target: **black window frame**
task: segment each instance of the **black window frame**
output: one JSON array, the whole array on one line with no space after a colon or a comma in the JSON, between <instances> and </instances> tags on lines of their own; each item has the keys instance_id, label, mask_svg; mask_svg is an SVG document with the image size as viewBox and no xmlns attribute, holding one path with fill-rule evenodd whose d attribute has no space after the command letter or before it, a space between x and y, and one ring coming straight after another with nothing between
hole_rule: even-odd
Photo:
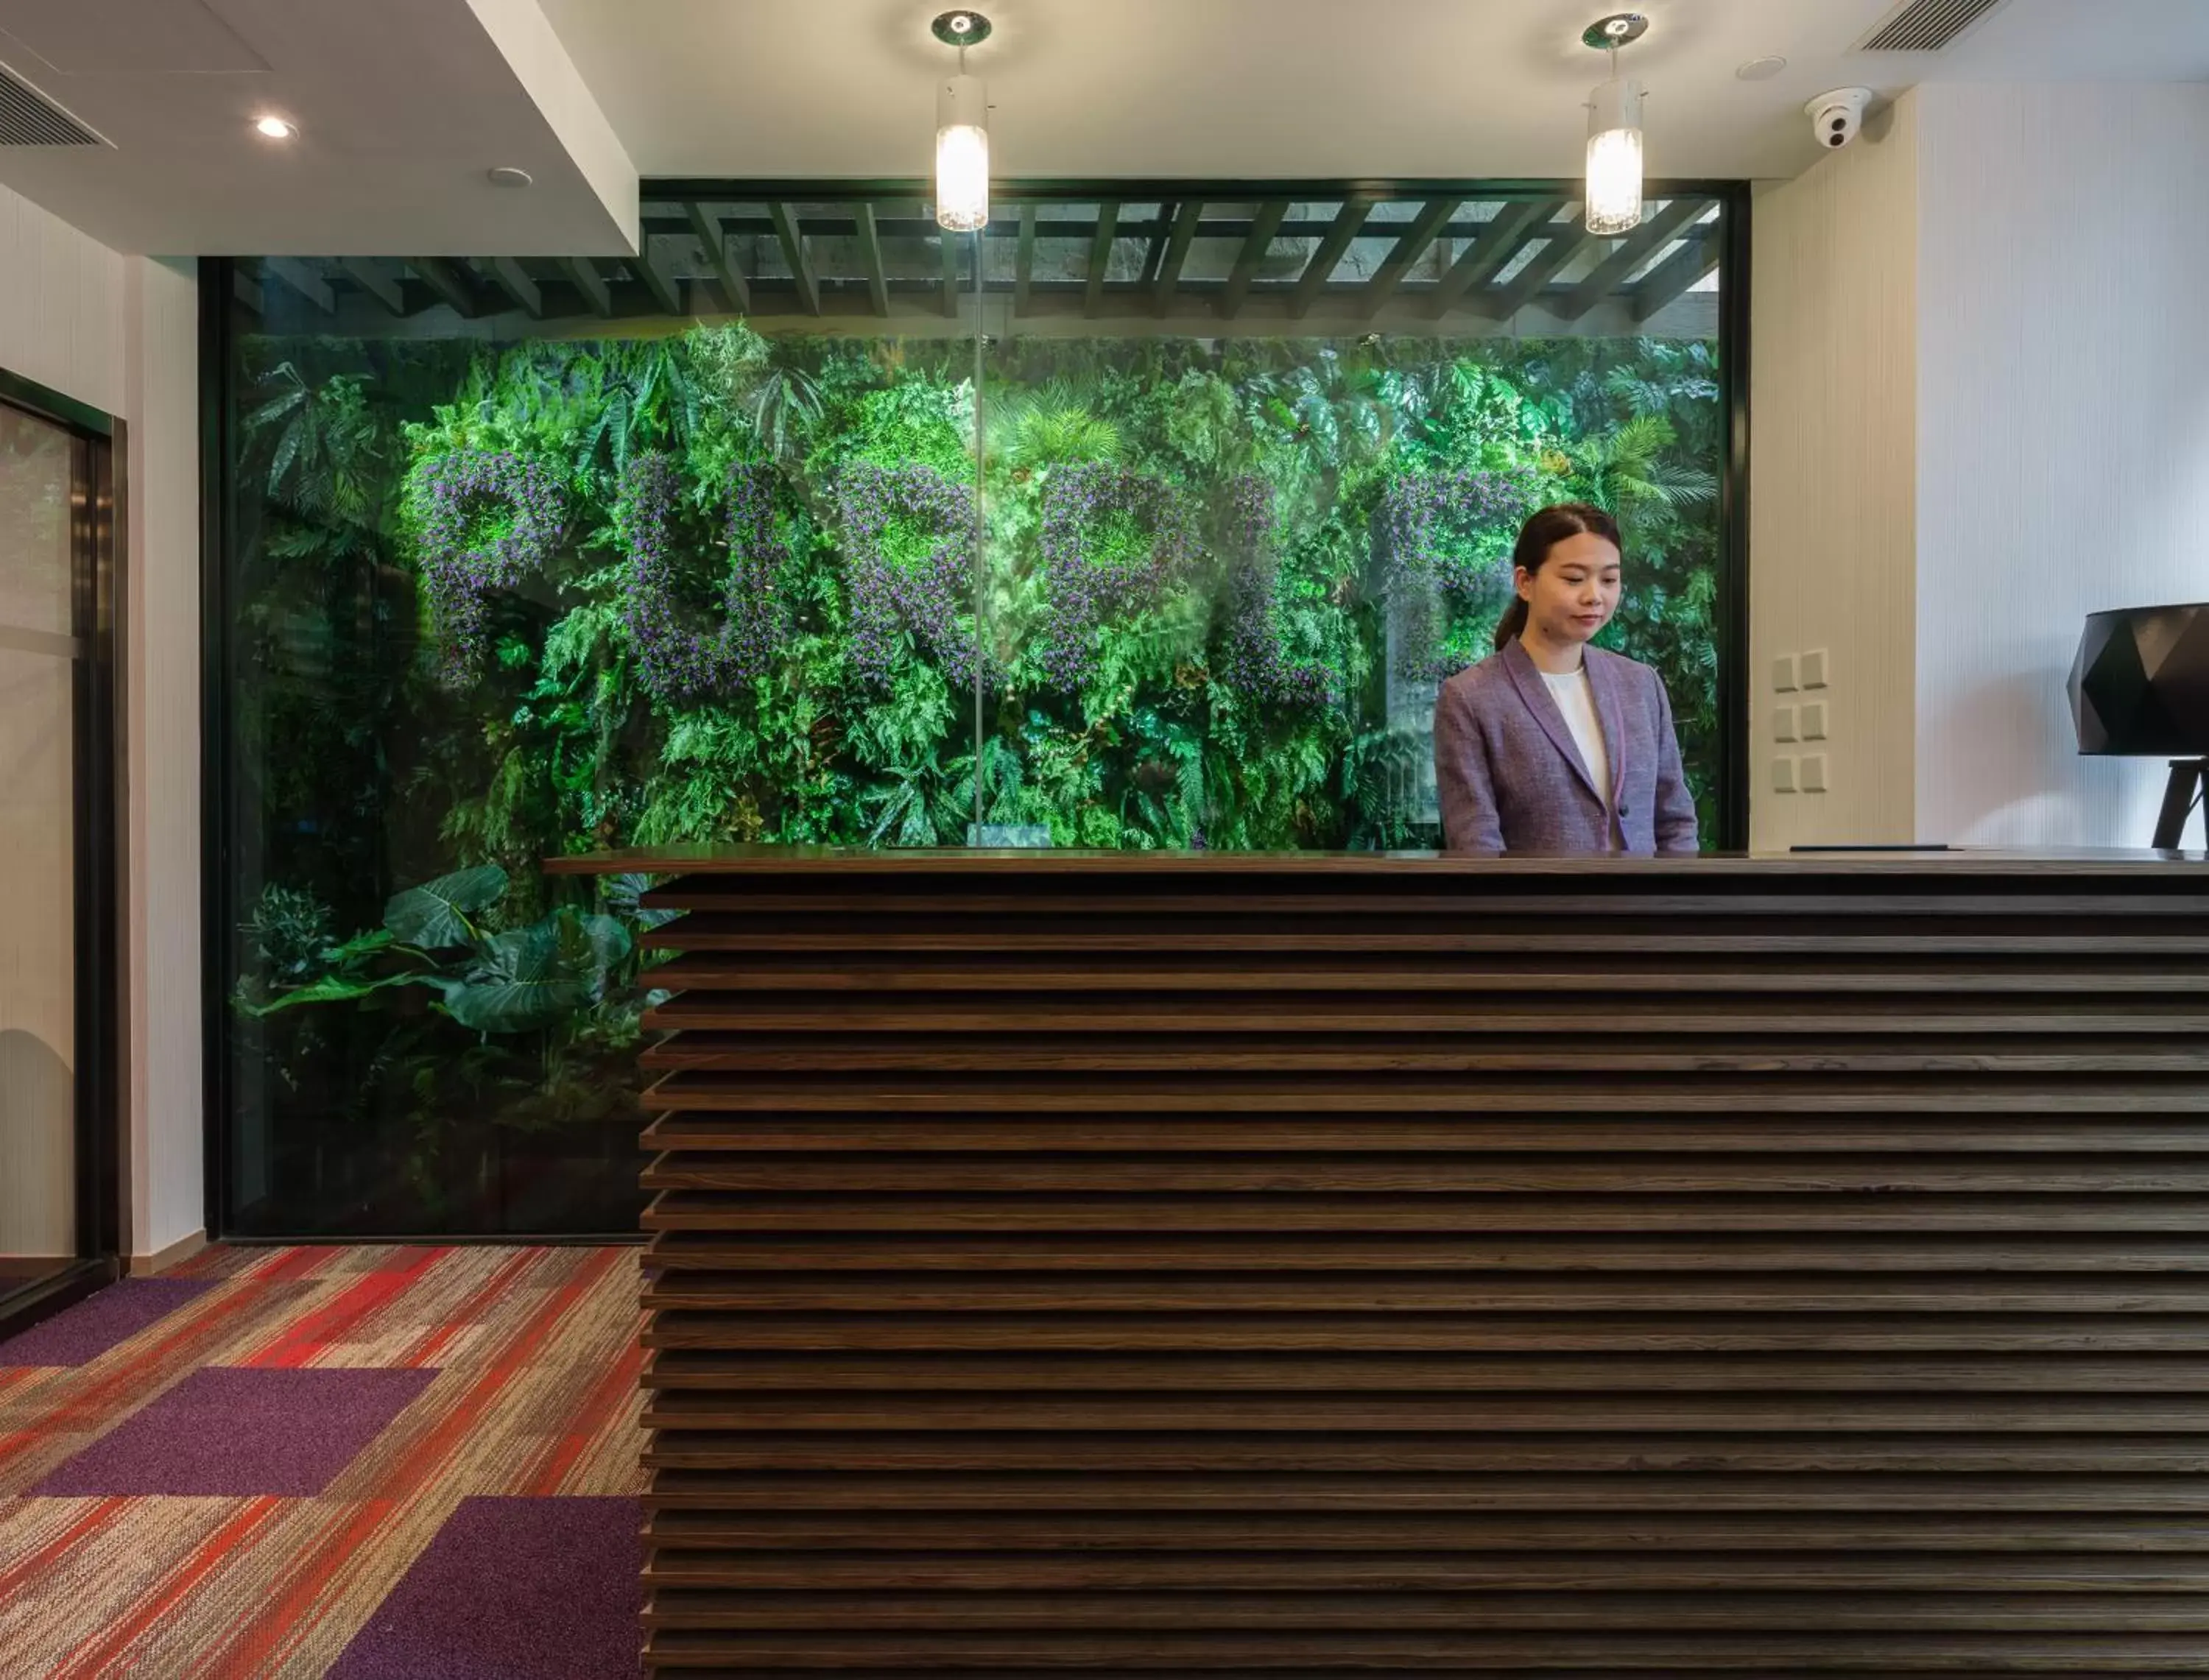
<instances>
[{"instance_id":1,"label":"black window frame","mask_svg":"<svg viewBox=\"0 0 2209 1680\"><path fill-rule=\"evenodd\" d=\"M232 1097L226 1028L231 984L229 930L240 920L228 849L227 686L232 617L226 593L226 514L232 443L229 428L234 292L247 282L237 258L204 258L200 264L202 443L203 1051L208 1237L215 1241L229 1231ZM1646 184L1649 198L1703 197L1719 205L1718 356L1726 448L1720 465L1717 707L1720 720L1717 848L1743 851L1749 842L1749 379L1752 197L1747 181L1665 178ZM1025 179L992 184L993 210L1049 200L1182 202L1456 196L1482 200L1578 199L1578 180L1380 178L1296 180L1129 178ZM918 178L828 180L687 178L647 180L640 190L644 212L677 201L841 202L885 197L929 197L929 184ZM497 1240L587 1241L569 1235L533 1238L516 1232ZM993 218L990 238L1007 237Z\"/></svg>"}]
</instances>

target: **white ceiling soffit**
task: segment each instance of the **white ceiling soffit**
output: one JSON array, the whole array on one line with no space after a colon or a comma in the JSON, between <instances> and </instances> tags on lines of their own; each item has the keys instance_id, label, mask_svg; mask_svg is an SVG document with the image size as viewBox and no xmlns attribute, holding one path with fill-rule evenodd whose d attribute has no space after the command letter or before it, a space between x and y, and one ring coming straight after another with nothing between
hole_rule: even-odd
<instances>
[{"instance_id":1,"label":"white ceiling soffit","mask_svg":"<svg viewBox=\"0 0 2209 1680\"><path fill-rule=\"evenodd\" d=\"M0 0L0 63L111 142L111 149L0 147L0 180L117 250L163 254L464 255L628 254L636 229L636 172L535 0ZM270 143L250 129L262 113L280 114L299 125L293 140ZM535 184L521 190L493 186L486 172L499 166L527 170Z\"/></svg>"},{"instance_id":2,"label":"white ceiling soffit","mask_svg":"<svg viewBox=\"0 0 2209 1680\"><path fill-rule=\"evenodd\" d=\"M990 81L996 160L1007 176L1315 178L1572 177L1582 168L1586 95L1605 69L1578 36L1613 0L978 0L997 28L972 61ZM551 19L644 176L785 178L921 176L930 168L933 79L950 57L927 33L942 0L541 0ZM1803 104L1826 89L1862 83L1887 95L1928 79L2190 79L2209 72L2209 0L2008 0L1944 54L1865 54L1851 49L1895 9L1895 0L1640 0L1652 28L1622 62L1647 87L1649 168L1673 178L1791 178L1818 160ZM1737 67L1774 54L1790 61L1772 80L1742 81Z\"/></svg>"}]
</instances>

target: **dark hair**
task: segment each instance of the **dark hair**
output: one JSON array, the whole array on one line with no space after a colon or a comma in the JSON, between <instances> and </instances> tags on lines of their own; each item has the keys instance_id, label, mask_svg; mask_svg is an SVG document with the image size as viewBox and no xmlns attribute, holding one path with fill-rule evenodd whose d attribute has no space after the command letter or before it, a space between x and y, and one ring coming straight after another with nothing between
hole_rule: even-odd
<instances>
[{"instance_id":1,"label":"dark hair","mask_svg":"<svg viewBox=\"0 0 2209 1680\"><path fill-rule=\"evenodd\" d=\"M1514 584L1517 570L1538 573L1556 545L1577 534L1597 535L1622 551L1621 531L1612 515L1592 504L1566 502L1537 510L1524 523L1511 556ZM1499 652L1524 632L1530 611L1526 601L1514 594L1495 631L1494 646Z\"/></svg>"}]
</instances>

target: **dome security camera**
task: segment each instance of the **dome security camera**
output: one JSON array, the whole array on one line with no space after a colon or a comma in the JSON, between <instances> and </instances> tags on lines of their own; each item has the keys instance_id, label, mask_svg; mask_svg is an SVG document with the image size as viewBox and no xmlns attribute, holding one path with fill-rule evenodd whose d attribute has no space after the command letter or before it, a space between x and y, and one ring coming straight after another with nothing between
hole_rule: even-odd
<instances>
[{"instance_id":1,"label":"dome security camera","mask_svg":"<svg viewBox=\"0 0 2209 1680\"><path fill-rule=\"evenodd\" d=\"M1805 106L1815 139L1821 148L1836 150L1851 143L1860 134L1865 115L1872 97L1871 90L1862 87L1849 87L1826 93L1810 100Z\"/></svg>"}]
</instances>

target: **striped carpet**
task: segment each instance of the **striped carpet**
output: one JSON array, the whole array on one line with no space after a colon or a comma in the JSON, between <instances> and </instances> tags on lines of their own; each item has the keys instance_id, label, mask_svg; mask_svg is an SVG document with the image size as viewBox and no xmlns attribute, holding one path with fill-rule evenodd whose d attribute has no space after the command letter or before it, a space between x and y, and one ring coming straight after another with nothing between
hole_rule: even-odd
<instances>
[{"instance_id":1,"label":"striped carpet","mask_svg":"<svg viewBox=\"0 0 2209 1680\"><path fill-rule=\"evenodd\" d=\"M0 1677L331 1677L337 1680L623 1680L638 1672L638 1251L633 1249L423 1247L214 1249L163 1278L121 1283L0 1346Z\"/></svg>"}]
</instances>

